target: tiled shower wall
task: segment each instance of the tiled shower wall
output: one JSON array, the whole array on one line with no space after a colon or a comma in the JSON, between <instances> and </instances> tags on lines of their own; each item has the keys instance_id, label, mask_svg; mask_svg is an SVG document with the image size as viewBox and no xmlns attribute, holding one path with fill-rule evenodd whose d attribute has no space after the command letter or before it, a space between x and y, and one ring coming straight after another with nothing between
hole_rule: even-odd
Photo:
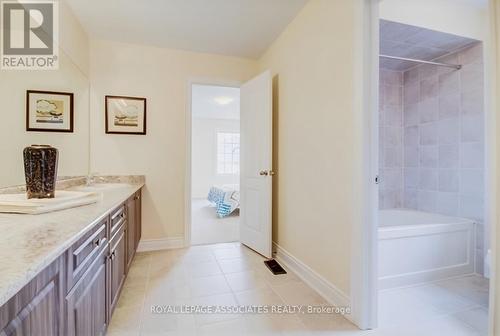
<instances>
[{"instance_id":1,"label":"tiled shower wall","mask_svg":"<svg viewBox=\"0 0 500 336\"><path fill-rule=\"evenodd\" d=\"M404 72L393 71L384 69L380 69L379 144L379 169L381 180L379 191L379 204L381 209L396 208L407 208L453 216L470 218L476 220L476 272L483 273L484 245L484 225L484 130L483 75L482 45L478 44L443 58L439 61L464 65L461 70L425 65L418 66Z\"/></svg>"},{"instance_id":2,"label":"tiled shower wall","mask_svg":"<svg viewBox=\"0 0 500 336\"><path fill-rule=\"evenodd\" d=\"M476 263L478 272L482 273L484 246L484 227L483 222L484 200L484 131L483 76L482 45L477 45L445 57L439 61L464 65L460 70L424 65L406 71L403 76L403 207L454 216L471 218L477 221Z\"/></svg>"},{"instance_id":3,"label":"tiled shower wall","mask_svg":"<svg viewBox=\"0 0 500 336\"><path fill-rule=\"evenodd\" d=\"M379 204L381 209L396 208L403 207L403 146L402 137L403 131L402 127L403 113L403 73L401 72L380 69L379 94L379 148L379 173L381 182L379 188Z\"/></svg>"}]
</instances>

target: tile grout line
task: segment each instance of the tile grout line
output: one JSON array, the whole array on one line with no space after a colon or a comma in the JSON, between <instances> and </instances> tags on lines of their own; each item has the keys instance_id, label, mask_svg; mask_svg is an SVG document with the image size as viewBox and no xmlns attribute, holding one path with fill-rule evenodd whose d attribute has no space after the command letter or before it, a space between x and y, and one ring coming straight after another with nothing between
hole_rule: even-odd
<instances>
[{"instance_id":1,"label":"tile grout line","mask_svg":"<svg viewBox=\"0 0 500 336\"><path fill-rule=\"evenodd\" d=\"M250 289L242 291L234 291L232 287L230 286L226 276L227 274L223 271L223 275L235 300L237 304L240 304L238 299L236 295L236 293L240 293L246 291L253 290L257 290L257 288L253 289ZM281 295L274 290L272 286L267 279L264 279L265 282L267 287L284 303L282 304L287 304L287 303ZM308 328L300 318L294 314L294 317L301 326L307 330ZM219 261L220 261L217 257L216 260L220 267ZM237 273L242 273L240 272L234 272ZM244 259L242 258L237 258L240 259ZM291 271L286 271L289 272ZM233 274L235 273L230 273Z\"/></svg>"}]
</instances>

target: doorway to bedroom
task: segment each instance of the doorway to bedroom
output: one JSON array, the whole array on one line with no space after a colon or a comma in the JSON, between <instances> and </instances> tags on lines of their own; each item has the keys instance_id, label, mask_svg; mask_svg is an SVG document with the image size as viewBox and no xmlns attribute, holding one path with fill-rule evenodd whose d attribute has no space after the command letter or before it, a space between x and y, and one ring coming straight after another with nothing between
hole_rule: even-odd
<instances>
[{"instance_id":1,"label":"doorway to bedroom","mask_svg":"<svg viewBox=\"0 0 500 336\"><path fill-rule=\"evenodd\" d=\"M216 85L194 84L191 87L191 204L190 208L191 226L191 245L198 245L239 241L240 235L239 219L240 149L240 88Z\"/></svg>"}]
</instances>

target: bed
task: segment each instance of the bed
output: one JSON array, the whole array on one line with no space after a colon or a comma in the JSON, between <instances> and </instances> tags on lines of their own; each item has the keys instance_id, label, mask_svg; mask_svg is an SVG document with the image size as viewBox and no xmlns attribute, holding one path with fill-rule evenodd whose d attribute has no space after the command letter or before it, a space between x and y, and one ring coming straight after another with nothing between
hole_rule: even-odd
<instances>
[{"instance_id":1,"label":"bed","mask_svg":"<svg viewBox=\"0 0 500 336\"><path fill-rule=\"evenodd\" d=\"M209 191L207 199L215 205L216 213L219 218L223 218L228 216L233 213L237 209L239 209L240 203L240 196L239 185L223 185L221 186L212 186Z\"/></svg>"}]
</instances>

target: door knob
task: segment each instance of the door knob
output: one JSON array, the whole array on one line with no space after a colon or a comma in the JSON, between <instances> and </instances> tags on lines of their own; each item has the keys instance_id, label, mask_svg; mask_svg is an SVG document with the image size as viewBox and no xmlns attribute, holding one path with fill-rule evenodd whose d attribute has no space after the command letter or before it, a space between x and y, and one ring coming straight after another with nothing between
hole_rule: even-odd
<instances>
[{"instance_id":1,"label":"door knob","mask_svg":"<svg viewBox=\"0 0 500 336\"><path fill-rule=\"evenodd\" d=\"M259 175L264 176L268 176L268 174L269 174L267 170L263 170L259 172Z\"/></svg>"}]
</instances>

